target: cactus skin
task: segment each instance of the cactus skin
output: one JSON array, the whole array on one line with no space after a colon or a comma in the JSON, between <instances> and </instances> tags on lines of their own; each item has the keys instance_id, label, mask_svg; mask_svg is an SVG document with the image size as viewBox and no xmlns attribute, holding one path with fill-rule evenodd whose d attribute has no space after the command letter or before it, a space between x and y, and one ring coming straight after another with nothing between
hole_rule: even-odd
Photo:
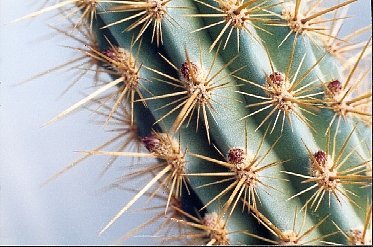
<instances>
[{"instance_id":1,"label":"cactus skin","mask_svg":"<svg viewBox=\"0 0 373 247\"><path fill-rule=\"evenodd\" d=\"M168 178L172 181L161 186L169 195L167 206L172 196L181 201L183 213L176 221L186 227L209 227L198 244L299 244L332 242L344 244L369 243L366 234L358 235L371 230L371 167L371 147L362 142L361 133L371 133L371 125L366 125L360 117L371 113L338 115L326 97L328 88L341 89L336 83L328 87L328 83L339 79L343 84L359 77L355 70L366 61L358 58L369 52L370 39L360 50L354 64L344 72L339 61L322 47L321 34L311 38L303 33L289 33L284 8L288 6L280 1L216 1L212 0L130 1L75 1L72 5L94 4L94 11L83 14L82 21L88 21L97 37L99 47L86 52L91 58L96 59L110 72L114 80L106 86L119 89L110 112L115 112L118 103L127 99L130 106L128 117L137 127L138 133L149 153L136 155L145 158L151 156L166 165L155 172L154 178L137 192L136 196L119 211L101 231L102 234L124 216L126 211L136 203L136 198L143 196ZM92 94L50 121L58 120L89 101L102 95L106 91L105 85ZM250 19L248 31L243 30L236 36L234 31L242 27L242 9L262 17ZM191 225L186 214L194 214L193 207L200 209L203 204L202 221ZM333 4L335 8L315 6L331 14L354 1ZM313 1L295 1L294 8L299 7L298 14L311 6ZM128 152L111 153L101 150L90 152L97 155L137 156ZM149 15L149 20L134 26L128 18L134 17L139 12L138 19ZM122 53L116 47L125 49L126 68L120 66ZM64 3L45 9L41 13L69 5ZM294 217L301 208L308 213L302 217ZM174 140L167 144L161 135ZM157 148L163 144L168 147L161 152ZM371 94L364 98L371 106ZM134 11L123 11L123 6ZM231 177L230 182L219 182ZM312 194L317 197L309 201ZM193 198L187 191L192 190ZM184 101L174 101L184 97ZM322 180L312 180L313 176ZM220 19L220 25L214 25Z\"/></svg>"}]
</instances>

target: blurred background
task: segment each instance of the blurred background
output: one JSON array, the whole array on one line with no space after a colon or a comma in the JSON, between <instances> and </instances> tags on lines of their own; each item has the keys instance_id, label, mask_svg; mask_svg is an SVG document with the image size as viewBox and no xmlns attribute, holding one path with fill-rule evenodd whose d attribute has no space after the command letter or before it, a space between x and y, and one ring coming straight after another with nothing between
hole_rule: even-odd
<instances>
[{"instance_id":1,"label":"blurred background","mask_svg":"<svg viewBox=\"0 0 373 247\"><path fill-rule=\"evenodd\" d=\"M10 22L39 8L41 4L34 4L38 1L15 1L1 0L0 8L1 25L0 30L0 83L0 162L1 166L0 177L1 188L0 193L0 245L26 245L54 244L63 245L91 245L110 244L123 234L142 222L138 214L129 214L99 238L98 233L104 226L130 198L129 194L117 191L101 192L102 188L114 180L122 170L127 161L122 159L102 178L98 178L107 159L103 157L90 159L40 189L41 184L58 171L81 156L81 154L73 151L90 150L108 140L113 135L104 131L103 127L90 122L92 113L82 110L48 127L41 127L50 119L82 98L84 93L92 91L90 77L80 81L61 98L60 95L72 80L71 75L76 75L76 71L53 73L19 85L18 84L39 73L48 70L73 58L77 52L62 46L69 45L70 40L48 28L47 23L52 23L56 27L63 29L61 17L50 19L51 15L44 15L39 18L15 23ZM128 242L128 244L137 243L135 239Z\"/></svg>"},{"instance_id":2,"label":"blurred background","mask_svg":"<svg viewBox=\"0 0 373 247\"><path fill-rule=\"evenodd\" d=\"M62 46L67 44L60 36L56 36L47 25L49 16L15 23L10 22L37 9L43 1L38 1L8 0L0 0L0 140L0 245L38 245L43 244L74 245L90 245L111 244L124 233L143 222L141 214L136 213L128 214L117 222L106 233L99 237L98 233L107 222L130 198L128 193L117 191L101 192L103 187L113 181L127 161L122 160L102 178L98 178L106 159L101 157L89 159L56 180L41 188L40 184L63 167L78 158L80 154L74 151L91 149L107 140L111 136L104 132L102 127L89 122L90 112L80 111L50 126L40 127L46 122L69 106L81 99L89 84L79 83L63 97L58 98L72 78L61 73L54 73L20 85L16 85L34 75L51 68L72 58L72 51ZM353 18L344 24L343 33L347 34L370 23L370 0L360 0L356 3L351 5L349 13ZM130 239L127 244L155 243L145 236ZM57 27L62 21L55 17L52 24Z\"/></svg>"}]
</instances>

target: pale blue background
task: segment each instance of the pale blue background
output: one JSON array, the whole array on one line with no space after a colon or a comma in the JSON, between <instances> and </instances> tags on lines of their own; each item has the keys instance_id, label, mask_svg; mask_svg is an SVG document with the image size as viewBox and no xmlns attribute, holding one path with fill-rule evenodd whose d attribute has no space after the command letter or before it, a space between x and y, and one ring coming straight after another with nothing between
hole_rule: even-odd
<instances>
[{"instance_id":1,"label":"pale blue background","mask_svg":"<svg viewBox=\"0 0 373 247\"><path fill-rule=\"evenodd\" d=\"M33 1L15 0L0 0L1 25L0 30L0 104L0 161L1 165L0 176L0 244L109 244L141 221L138 216L129 214L117 222L104 236L98 237L97 233L127 200L128 196L117 191L100 194L99 189L115 177L116 167L104 180L97 180L103 160L90 160L41 190L38 185L56 171L79 156L73 150L87 150L103 142L107 136L100 127L88 123L89 113L79 112L49 127L39 128L42 124L61 111L79 100L85 88L81 86L76 87L62 99L56 100L58 96L65 87L67 79L56 73L16 88L12 85L34 74L61 62L71 57L65 48L56 46L56 44L66 44L57 39L45 39L51 34L45 23L45 18L13 24L7 24L12 20L28 13L34 9ZM370 0L361 0L352 7L350 12L354 17L354 22L349 22L345 26L347 30L355 29L369 23ZM143 243L144 238L136 238L127 244Z\"/></svg>"}]
</instances>

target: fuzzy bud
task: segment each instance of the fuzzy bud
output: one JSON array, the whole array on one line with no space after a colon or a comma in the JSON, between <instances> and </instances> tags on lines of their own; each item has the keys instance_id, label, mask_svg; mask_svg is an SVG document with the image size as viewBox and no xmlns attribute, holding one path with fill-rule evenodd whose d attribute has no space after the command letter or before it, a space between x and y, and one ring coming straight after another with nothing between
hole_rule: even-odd
<instances>
[{"instance_id":1,"label":"fuzzy bud","mask_svg":"<svg viewBox=\"0 0 373 247\"><path fill-rule=\"evenodd\" d=\"M270 83L275 85L280 86L284 84L285 80L284 75L282 73L278 72L275 72L269 75L269 77Z\"/></svg>"},{"instance_id":2,"label":"fuzzy bud","mask_svg":"<svg viewBox=\"0 0 373 247\"><path fill-rule=\"evenodd\" d=\"M115 61L119 60L118 59L118 47L111 47L107 49L103 51L102 50L102 54Z\"/></svg>"},{"instance_id":3,"label":"fuzzy bud","mask_svg":"<svg viewBox=\"0 0 373 247\"><path fill-rule=\"evenodd\" d=\"M145 146L150 152L154 152L159 149L159 148L161 144L160 140L154 135L149 135L151 136L144 137L142 140Z\"/></svg>"},{"instance_id":4,"label":"fuzzy bud","mask_svg":"<svg viewBox=\"0 0 373 247\"><path fill-rule=\"evenodd\" d=\"M245 158L245 153L243 149L237 148L232 148L234 149L230 149L227 156L227 161L232 164L239 164L243 163L243 162Z\"/></svg>"},{"instance_id":5,"label":"fuzzy bud","mask_svg":"<svg viewBox=\"0 0 373 247\"><path fill-rule=\"evenodd\" d=\"M327 86L327 87L331 94L335 95L340 93L342 89L342 83L338 80L334 80L330 82L329 82Z\"/></svg>"},{"instance_id":6,"label":"fuzzy bud","mask_svg":"<svg viewBox=\"0 0 373 247\"><path fill-rule=\"evenodd\" d=\"M327 156L326 152L325 152L321 150L317 151L314 155L314 157L317 162L320 166L325 167L325 165L327 161Z\"/></svg>"},{"instance_id":7,"label":"fuzzy bud","mask_svg":"<svg viewBox=\"0 0 373 247\"><path fill-rule=\"evenodd\" d=\"M183 78L185 78L185 80L190 81L193 79L193 75L195 78L198 72L198 68L197 65L196 65L191 62L185 61L181 66L181 67L180 71Z\"/></svg>"}]
</instances>

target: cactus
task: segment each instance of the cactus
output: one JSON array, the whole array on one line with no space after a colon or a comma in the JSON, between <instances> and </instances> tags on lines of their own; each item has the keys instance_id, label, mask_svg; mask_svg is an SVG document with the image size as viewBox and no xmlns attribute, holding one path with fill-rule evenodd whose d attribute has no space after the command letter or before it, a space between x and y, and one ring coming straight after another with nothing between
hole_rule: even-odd
<instances>
[{"instance_id":1,"label":"cactus","mask_svg":"<svg viewBox=\"0 0 373 247\"><path fill-rule=\"evenodd\" d=\"M79 42L82 46L75 49L78 54L77 58L57 66L56 70L77 63L76 67L86 66L73 82L77 82L91 69L94 73L92 80L95 90L47 122L46 126L87 105L97 105L95 113L104 117L103 126L118 126L118 136L91 150L83 151L83 156L46 181L50 182L92 155L110 156L106 171L118 157L136 158L136 168L118 178L111 186L133 193L133 198L124 204L99 232L104 235L118 221L125 220L126 214L135 207L140 207L141 198L162 202L161 210L153 217L124 236L125 240L143 230L149 223L164 222L153 234L162 237L162 243L215 244L223 245L232 244L320 244L331 243L355 245L371 243L371 129L371 90L368 84L371 68L367 65L371 47L371 38L363 42L353 39L370 28L364 27L345 37L339 37L339 29L346 18L347 8L358 0L333 1L301 0L292 1L264 0L133 0L124 1L103 0L61 0L47 3L39 10L18 20L28 19L49 12L59 11L68 21L67 29L57 26L53 30ZM109 73L111 82L101 83L100 73ZM131 181L138 179L143 184L137 188L131 188ZM109 146L118 141L121 145L113 150ZM168 229L180 231L170 237Z\"/></svg>"}]
</instances>

